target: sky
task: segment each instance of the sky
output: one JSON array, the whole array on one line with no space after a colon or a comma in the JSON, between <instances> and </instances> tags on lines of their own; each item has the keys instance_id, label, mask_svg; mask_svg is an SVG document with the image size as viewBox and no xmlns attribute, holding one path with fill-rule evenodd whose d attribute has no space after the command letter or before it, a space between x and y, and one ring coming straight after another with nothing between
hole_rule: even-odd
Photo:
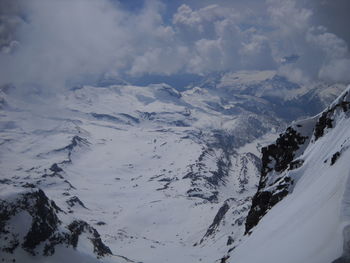
<instances>
[{"instance_id":1,"label":"sky","mask_svg":"<svg viewBox=\"0 0 350 263\"><path fill-rule=\"evenodd\" d=\"M217 72L248 70L275 70L281 75L296 83L308 83L316 81L339 82L350 83L350 56L349 51L350 37L348 12L350 8L350 1L346 0L216 0L75 0L0 0L0 85L11 84L20 87L38 87L50 90L57 90L78 83L88 83L102 78L119 79L141 79L147 76L204 76Z\"/></svg>"}]
</instances>

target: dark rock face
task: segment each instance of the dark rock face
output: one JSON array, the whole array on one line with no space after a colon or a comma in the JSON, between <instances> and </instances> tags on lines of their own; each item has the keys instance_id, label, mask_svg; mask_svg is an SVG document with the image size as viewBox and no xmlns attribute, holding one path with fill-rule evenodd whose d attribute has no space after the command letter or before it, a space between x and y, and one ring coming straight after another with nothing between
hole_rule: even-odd
<instances>
[{"instance_id":1,"label":"dark rock face","mask_svg":"<svg viewBox=\"0 0 350 263\"><path fill-rule=\"evenodd\" d=\"M58 177L62 179L63 179L63 176L60 174L64 171L63 170L57 163L55 163L48 169L53 173L46 173L42 176L45 178L46 177Z\"/></svg>"},{"instance_id":2,"label":"dark rock face","mask_svg":"<svg viewBox=\"0 0 350 263\"><path fill-rule=\"evenodd\" d=\"M226 263L227 261L230 257L231 256L226 255L228 256L224 256L224 257L220 259L220 263Z\"/></svg>"},{"instance_id":3,"label":"dark rock face","mask_svg":"<svg viewBox=\"0 0 350 263\"><path fill-rule=\"evenodd\" d=\"M27 210L33 218L32 225L30 230L25 237L22 246L24 249L33 254L35 254L34 250L36 246L50 237L56 231L58 226L60 222L56 214L60 209L56 206L54 202L49 200L41 189L39 191L28 194L24 196L22 209ZM35 202L31 204L28 202L34 202Z\"/></svg>"},{"instance_id":4,"label":"dark rock face","mask_svg":"<svg viewBox=\"0 0 350 263\"><path fill-rule=\"evenodd\" d=\"M98 233L95 228L92 227L84 221L78 220L80 221L73 221L68 227L71 233L70 238L69 240L71 245L75 248L76 248L78 243L79 237L83 232L87 233L92 236L89 238L93 245L94 249L94 253L98 255L99 257L103 257L107 255L111 255L112 253L109 247L106 246L102 241L99 234Z\"/></svg>"},{"instance_id":5,"label":"dark rock face","mask_svg":"<svg viewBox=\"0 0 350 263\"><path fill-rule=\"evenodd\" d=\"M331 159L331 165L334 165L336 161L337 161L341 154L339 153L341 152L337 152L334 154L333 155Z\"/></svg>"},{"instance_id":6,"label":"dark rock face","mask_svg":"<svg viewBox=\"0 0 350 263\"><path fill-rule=\"evenodd\" d=\"M224 176L223 171L225 165L223 160L219 159L217 162L217 170L211 171L207 166L205 160L207 158L213 154L215 150L209 149L204 149L201 154L195 162L195 163L189 166L189 172L182 179L191 179L191 188L187 192L188 197L194 197L209 201L210 202L218 202L218 192L216 188L220 182L224 184Z\"/></svg>"},{"instance_id":7,"label":"dark rock face","mask_svg":"<svg viewBox=\"0 0 350 263\"><path fill-rule=\"evenodd\" d=\"M297 130L303 126L298 124L295 128L290 127L277 139L275 144L270 145L262 149L262 163L261 176L257 192L253 198L252 202L252 206L247 217L245 234L247 234L273 206L283 199L290 191L294 182L285 171L297 169L303 165L304 161L296 156L301 147L306 144L307 141L313 137L315 142L325 134L326 129L333 128L336 124L336 115L339 113L347 113L350 108L350 104L347 91L342 96L318 117L310 120L309 124L314 129L309 131L306 136L301 135ZM333 154L330 165L334 165L341 155L342 149ZM314 125L312 121L315 121Z\"/></svg>"},{"instance_id":8,"label":"dark rock face","mask_svg":"<svg viewBox=\"0 0 350 263\"><path fill-rule=\"evenodd\" d=\"M76 220L71 223L65 228L62 222L58 217L59 213L64 213L51 199L50 201L43 191L39 189L34 189L18 195L17 199L9 201L0 200L0 252L12 253L17 249L21 248L33 256L41 254L47 256L52 256L55 252L55 246L59 244L65 245L67 248L71 247L75 249L78 243L79 237L82 233L88 233L88 239L93 245L95 254L100 257L112 254L111 250L103 243L97 231L87 223L81 220ZM17 233L17 225L11 227L11 220L14 216L18 215L22 212L27 212L31 218L31 226L25 231L23 239L19 238L20 233ZM43 251L38 248L43 244Z\"/></svg>"},{"instance_id":9,"label":"dark rock face","mask_svg":"<svg viewBox=\"0 0 350 263\"><path fill-rule=\"evenodd\" d=\"M80 145L89 145L89 142L85 139L81 137L76 135L76 136L73 137L70 144L63 148L64 149L72 151L74 148Z\"/></svg>"},{"instance_id":10,"label":"dark rock face","mask_svg":"<svg viewBox=\"0 0 350 263\"><path fill-rule=\"evenodd\" d=\"M229 209L230 208L227 202L225 202L220 208L217 213L212 223L207 230L206 234L204 236L201 240L200 243L202 243L204 239L205 238L213 234L216 229L217 229L220 224L220 223L223 219L225 215Z\"/></svg>"},{"instance_id":11,"label":"dark rock face","mask_svg":"<svg viewBox=\"0 0 350 263\"><path fill-rule=\"evenodd\" d=\"M218 192L219 191L211 191L208 196L208 194L203 192L203 190L199 188L191 188L191 189L187 191L188 196L194 198L198 198L209 201L210 202L217 202L218 200L218 196L217 198Z\"/></svg>"},{"instance_id":12,"label":"dark rock face","mask_svg":"<svg viewBox=\"0 0 350 263\"><path fill-rule=\"evenodd\" d=\"M60 163L60 164L71 163L72 161L72 155L75 149L75 148L80 147L89 146L90 144L88 140L77 135L72 138L70 143L64 147L54 150L54 152L67 152L68 158L68 160L66 160ZM63 171L58 165L53 164L50 169L53 173L55 175Z\"/></svg>"},{"instance_id":13,"label":"dark rock face","mask_svg":"<svg viewBox=\"0 0 350 263\"><path fill-rule=\"evenodd\" d=\"M234 240L231 236L229 236L227 241L226 245L229 246L233 244Z\"/></svg>"},{"instance_id":14,"label":"dark rock face","mask_svg":"<svg viewBox=\"0 0 350 263\"><path fill-rule=\"evenodd\" d=\"M83 202L76 196L74 196L70 198L65 202L71 207L78 205L79 205L84 208L87 209Z\"/></svg>"},{"instance_id":15,"label":"dark rock face","mask_svg":"<svg viewBox=\"0 0 350 263\"><path fill-rule=\"evenodd\" d=\"M288 169L297 169L303 164L303 160L294 160L296 153L309 137L307 136L303 136L293 128L289 127L276 141L276 143L263 148L262 151L262 163L261 176L258 188L258 191L254 196L252 200L252 206L247 216L245 233L247 234L253 227L257 225L260 220L267 212L271 208L285 197L289 193L289 189L293 182L290 177L279 177L273 182L268 183L269 179L269 173L273 171L278 174L280 174ZM268 189L264 189L267 187L271 187Z\"/></svg>"},{"instance_id":16,"label":"dark rock face","mask_svg":"<svg viewBox=\"0 0 350 263\"><path fill-rule=\"evenodd\" d=\"M195 162L195 163L189 166L189 171L183 178L183 180L187 178L191 180L191 189L187 190L188 197L196 197L212 202L217 202L219 193L218 188L219 187L226 184L226 180L229 175L232 166L231 159L235 152L236 144L237 142L234 135L220 130L215 130L212 135L212 141L205 143L207 144L203 149L202 153ZM213 158L214 156L216 160L216 166L214 169L207 166L207 160Z\"/></svg>"},{"instance_id":17,"label":"dark rock face","mask_svg":"<svg viewBox=\"0 0 350 263\"><path fill-rule=\"evenodd\" d=\"M326 128L333 128L333 121L329 116L331 112L328 111L323 113L316 124L314 132L315 140L315 141L317 140L324 135L324 132Z\"/></svg>"},{"instance_id":18,"label":"dark rock face","mask_svg":"<svg viewBox=\"0 0 350 263\"><path fill-rule=\"evenodd\" d=\"M63 169L59 167L55 162L50 168L51 171L55 173L58 173L63 171Z\"/></svg>"},{"instance_id":19,"label":"dark rock face","mask_svg":"<svg viewBox=\"0 0 350 263\"><path fill-rule=\"evenodd\" d=\"M334 124L333 123L333 116L335 111L340 109L344 112L348 111L350 107L350 102L345 100L348 95L347 91L339 101L339 102L335 104L322 113L321 117L318 120L315 126L314 133L315 141L317 140L324 135L326 128L333 128Z\"/></svg>"},{"instance_id":20,"label":"dark rock face","mask_svg":"<svg viewBox=\"0 0 350 263\"><path fill-rule=\"evenodd\" d=\"M275 144L270 145L266 147L262 148L262 165L261 178L259 186L259 190L266 186L266 178L269 172L273 170L280 173L286 170L292 162L295 157L295 153L305 142L308 138L307 136L303 136L291 127L288 127L285 133L280 135Z\"/></svg>"},{"instance_id":21,"label":"dark rock face","mask_svg":"<svg viewBox=\"0 0 350 263\"><path fill-rule=\"evenodd\" d=\"M300 159L292 161L289 165L289 170L294 170L302 166L304 162L304 160Z\"/></svg>"},{"instance_id":22,"label":"dark rock face","mask_svg":"<svg viewBox=\"0 0 350 263\"><path fill-rule=\"evenodd\" d=\"M250 230L259 223L260 220L267 212L270 209L280 201L288 194L288 190L284 189L283 190L277 193L273 193L268 191L258 192L254 197L252 203L252 208L254 208L249 211L246 222L246 229L245 234L249 233ZM287 186L289 185L282 186L286 188L289 187Z\"/></svg>"},{"instance_id":23,"label":"dark rock face","mask_svg":"<svg viewBox=\"0 0 350 263\"><path fill-rule=\"evenodd\" d=\"M53 201L50 201L46 196L43 191L39 189L38 191L30 192L23 195L13 203L9 203L3 200L0 205L0 233L12 237L6 248L6 245L1 249L11 253L20 245L20 241L15 238L16 234L10 232L6 227L8 221L19 212L24 211L28 212L32 219L31 226L21 245L22 248L33 255L36 255L35 249L40 243L48 239L57 229L60 223L57 214L60 210Z\"/></svg>"}]
</instances>

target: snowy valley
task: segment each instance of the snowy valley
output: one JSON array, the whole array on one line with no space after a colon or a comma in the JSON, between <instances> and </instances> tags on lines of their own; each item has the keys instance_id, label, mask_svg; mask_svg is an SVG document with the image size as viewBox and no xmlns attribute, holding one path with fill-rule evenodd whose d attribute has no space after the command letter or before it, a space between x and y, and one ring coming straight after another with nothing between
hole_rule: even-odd
<instances>
[{"instance_id":1,"label":"snowy valley","mask_svg":"<svg viewBox=\"0 0 350 263\"><path fill-rule=\"evenodd\" d=\"M348 207L349 143L349 90L343 85L329 85L321 83L306 87L290 82L271 71L244 72L214 75L181 91L166 84L156 84L143 87L129 85L87 86L74 87L55 97L47 97L35 93L23 100L12 86L2 86L0 93L0 259L6 262L62 262L68 258L80 262L121 262L168 263L261 262L262 257L267 262L349 262L350 250L347 246L349 217Z\"/></svg>"}]
</instances>

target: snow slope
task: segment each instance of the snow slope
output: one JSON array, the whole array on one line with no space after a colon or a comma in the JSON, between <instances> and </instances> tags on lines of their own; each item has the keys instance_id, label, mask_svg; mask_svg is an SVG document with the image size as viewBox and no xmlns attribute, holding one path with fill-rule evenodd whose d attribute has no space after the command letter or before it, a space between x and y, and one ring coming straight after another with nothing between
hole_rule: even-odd
<instances>
[{"instance_id":1,"label":"snow slope","mask_svg":"<svg viewBox=\"0 0 350 263\"><path fill-rule=\"evenodd\" d=\"M7 105L2 116L1 176L5 185L15 185L20 188L27 185L44 190L46 194L63 212L57 212L64 229L75 220L83 220L98 230L103 241L115 255L123 255L136 261L149 262L172 262L179 260L179 253L184 261L197 261L202 258L207 242L212 241L211 253L205 256L209 262L214 261L227 251L226 242L230 232L214 237L218 229L205 236L217 212L224 201L235 196L235 200L230 200L231 210L236 210L236 204L247 207L241 213L248 212L249 199L255 191L258 178L258 158L253 154L235 152L234 146L244 144L243 140L235 141L233 134L244 132L249 128L241 125L252 117L245 115L225 115L202 102L206 100L220 100L217 95L196 99L188 92L180 94L166 85L146 87L114 86L105 88L83 87L64 93L55 105L40 99L41 110L3 93ZM251 130L251 139L262 133ZM237 235L242 235L245 226L241 224ZM14 254L23 253L20 243ZM231 216L241 220L244 216L239 213ZM35 253L41 256L41 248L35 248ZM267 129L270 124L266 125L255 129ZM7 258L12 259L12 254Z\"/></svg>"},{"instance_id":2,"label":"snow slope","mask_svg":"<svg viewBox=\"0 0 350 263\"><path fill-rule=\"evenodd\" d=\"M237 87L243 92L235 92L234 83L224 87L210 87L198 86L180 92L165 84L152 85L145 87L126 85L115 85L100 87L84 86L71 89L54 98L48 98L34 93L24 99L14 95L13 88L9 87L0 89L0 180L2 205L0 227L12 235L11 251L2 249L9 246L9 239L0 239L4 260L21 259L27 257L26 261L44 262L48 259L59 262L65 254L75 255L78 262L120 262L129 261L150 263L165 262L215 262L241 242L245 231L245 220L250 210L251 202L259 184L260 156L261 145L274 141L277 131L288 123L289 118L281 116L279 106L287 104L299 109L295 114L299 117L310 115L310 110L301 107L297 99L306 96L300 87L291 86L298 90L292 103L289 96L273 98L252 92L251 79L260 91L277 89L286 82L278 78L271 80L271 73L250 73L258 76L250 76L246 71L244 79ZM36 197L40 190L45 194L39 200L44 210L54 205L51 216L58 219L50 223L45 216L36 218ZM316 96L308 101L316 110L335 96L326 85L323 89L325 97ZM30 233L37 233L40 238L28 250L26 241ZM48 230L44 233L37 231L36 222L45 225ZM54 253L45 256L45 247L54 248ZM20 228L22 222L29 220L33 223ZM22 205L24 198L31 200L28 205ZM109 248L110 254L98 240L98 235L103 244Z\"/></svg>"},{"instance_id":3,"label":"snow slope","mask_svg":"<svg viewBox=\"0 0 350 263\"><path fill-rule=\"evenodd\" d=\"M349 194L350 166L349 162L350 154L350 113L349 109L350 101L350 86L344 93L322 113L313 118L293 125L294 129L298 130L302 136L308 137L298 150L294 153L293 160L302 160L297 167L290 167L283 171L278 170L276 162L271 162L272 167L267 174L267 180L261 179L258 192L255 198L269 192L274 196L278 196L278 191L288 190L287 196L281 198L276 205L272 205L256 226L250 230L250 233L237 249L233 251L228 262L291 262L295 263L308 262L312 263L349 262L350 258L348 242L349 238ZM256 199L256 207L253 200L252 215L263 208ZM289 178L289 185L279 183L285 178ZM276 183L280 186L275 189ZM267 151L272 150L271 146Z\"/></svg>"}]
</instances>

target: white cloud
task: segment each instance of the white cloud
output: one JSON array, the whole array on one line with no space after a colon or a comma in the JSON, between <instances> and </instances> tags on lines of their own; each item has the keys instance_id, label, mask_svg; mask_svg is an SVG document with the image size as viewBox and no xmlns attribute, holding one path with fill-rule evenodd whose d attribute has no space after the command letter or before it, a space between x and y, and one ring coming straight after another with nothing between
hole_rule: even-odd
<instances>
[{"instance_id":1,"label":"white cloud","mask_svg":"<svg viewBox=\"0 0 350 263\"><path fill-rule=\"evenodd\" d=\"M175 14L173 21L177 31L188 40L193 54L187 67L187 70L192 73L203 74L214 71L248 69L271 69L274 65L271 55L271 51L266 37L262 35L255 29L251 28L245 29L240 26L240 24L247 23L252 20L253 15L247 11L240 14L232 7L221 7L217 5L212 5L195 10L186 5L182 5Z\"/></svg>"},{"instance_id":2,"label":"white cloud","mask_svg":"<svg viewBox=\"0 0 350 263\"><path fill-rule=\"evenodd\" d=\"M270 15L272 23L279 28L279 33L285 35L283 36L297 34L307 30L310 19L312 15L312 11L308 9L302 8L297 6L297 2L293 0L267 0L268 7L267 8L268 14Z\"/></svg>"},{"instance_id":3,"label":"white cloud","mask_svg":"<svg viewBox=\"0 0 350 263\"><path fill-rule=\"evenodd\" d=\"M188 67L188 71L199 74L204 74L212 71L214 67L218 72L224 68L223 61L223 52L221 48L221 44L219 40L205 39L201 39L196 41L194 49L195 55L191 57Z\"/></svg>"},{"instance_id":4,"label":"white cloud","mask_svg":"<svg viewBox=\"0 0 350 263\"><path fill-rule=\"evenodd\" d=\"M141 55L134 58L131 68L129 72L132 76L137 76L145 74L157 74L170 75L177 72L181 70L186 62L186 60L189 56L189 52L187 47L179 46L174 48L172 47L158 48L154 48L147 51Z\"/></svg>"},{"instance_id":5,"label":"white cloud","mask_svg":"<svg viewBox=\"0 0 350 263\"><path fill-rule=\"evenodd\" d=\"M230 8L221 7L218 5L209 5L205 7L201 8L197 10L192 10L188 5L184 4L179 7L177 11L173 17L173 24L179 27L186 27L192 29L201 33L209 33L212 29L213 22L228 19L233 20L238 18L238 14L236 13L234 9Z\"/></svg>"},{"instance_id":6,"label":"white cloud","mask_svg":"<svg viewBox=\"0 0 350 263\"><path fill-rule=\"evenodd\" d=\"M316 79L320 79L330 81L348 81L345 74L334 74L334 78L329 78L331 73L330 69L336 65L337 70L344 73L346 64L343 59L347 60L349 57L349 51L345 41L341 39L337 36L327 31L325 27L312 24L312 18L313 14L311 10L301 7L301 1L291 0L281 1L283 0L267 0L268 6L268 11L271 16L271 23L273 30L270 36L270 43L273 55L276 61L280 58L296 54L299 58L296 63L287 65L280 65L279 72L291 80L301 82L308 82ZM344 62L341 63L339 59Z\"/></svg>"},{"instance_id":7,"label":"white cloud","mask_svg":"<svg viewBox=\"0 0 350 263\"><path fill-rule=\"evenodd\" d=\"M331 60L328 64L322 66L319 72L319 77L322 79L327 80L332 82L336 82L340 80L346 82L350 83L350 59L346 58L342 59L335 59Z\"/></svg>"},{"instance_id":8,"label":"white cloud","mask_svg":"<svg viewBox=\"0 0 350 263\"><path fill-rule=\"evenodd\" d=\"M12 82L18 86L27 85L39 85L49 89L59 89L72 82L84 79L97 78L102 74L113 72L123 73L128 71L134 73L156 72L169 74L179 68L169 64L167 68L163 55L170 52L166 47L174 44L173 40L174 32L171 26L163 25L162 17L160 12L162 5L156 1L150 1L139 14L133 14L122 10L108 0L32 0L25 2L21 2L21 12L25 12L27 19L17 27L17 39L19 46L16 51L10 54L4 52L0 53L0 78L2 83ZM154 63L146 70L133 70L142 67L136 63L144 63L140 57L144 56L149 58L153 53L155 57L151 59ZM182 49L174 45L173 49L178 50ZM158 66L155 60L158 60L162 66Z\"/></svg>"},{"instance_id":9,"label":"white cloud","mask_svg":"<svg viewBox=\"0 0 350 263\"><path fill-rule=\"evenodd\" d=\"M347 45L344 40L341 39L334 34L328 32L327 33L325 28L321 27L320 27L316 29L315 28L311 28L306 35L306 39L308 43L309 43L316 48L320 49L329 59L334 58L341 58L345 57L348 53L348 49Z\"/></svg>"},{"instance_id":10,"label":"white cloud","mask_svg":"<svg viewBox=\"0 0 350 263\"><path fill-rule=\"evenodd\" d=\"M331 81L348 81L349 51L345 42L325 28L313 24L313 12L304 7L300 0L268 0L264 3L255 0L248 5L239 0L236 6L233 2L225 1L226 4L204 5L195 8L185 4L180 5L173 13L172 19L164 19L165 5L159 0L145 1L145 6L137 12L126 11L119 6L117 2L108 0L33 0L29 1L13 0L4 0L7 4L0 6L4 12L0 12L0 84L11 82L19 86L29 83L55 89L76 81L97 78L102 74L132 76L140 76L144 74L163 74L188 73L205 74L216 71L230 71L250 69L278 69L280 73L293 80L303 82L319 78ZM294 64L278 65L281 58L295 54L300 57ZM253 6L258 6L260 10L254 10Z\"/></svg>"},{"instance_id":11,"label":"white cloud","mask_svg":"<svg viewBox=\"0 0 350 263\"><path fill-rule=\"evenodd\" d=\"M52 87L64 85L65 81L87 74L105 71L113 65L118 67L118 54L114 51L124 49L122 35L127 36L122 29L114 26L124 18L123 14L114 9L108 1L85 1L81 0L71 1L66 0L56 1L33 0L22 3L28 17L26 23L22 23L17 29L18 39L20 46L12 55L1 54L1 65L6 70L1 70L1 80L13 82L18 85L29 83L39 84Z\"/></svg>"}]
</instances>

